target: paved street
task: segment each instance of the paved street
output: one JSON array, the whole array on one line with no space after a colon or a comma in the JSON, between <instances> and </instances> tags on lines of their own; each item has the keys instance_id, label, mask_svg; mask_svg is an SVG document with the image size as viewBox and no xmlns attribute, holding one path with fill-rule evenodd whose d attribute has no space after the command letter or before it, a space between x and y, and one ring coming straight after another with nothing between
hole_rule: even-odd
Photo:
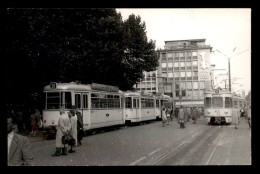
<instances>
[{"instance_id":1,"label":"paved street","mask_svg":"<svg viewBox=\"0 0 260 174\"><path fill-rule=\"evenodd\" d=\"M40 137L29 137L32 144L32 151L34 155L34 164L38 166L122 166L143 165L147 166L154 165L160 166L167 165L173 166L180 165L184 166L189 165L251 165L251 130L245 120L241 119L238 129L234 129L234 125L226 126L209 126L202 117L196 124L188 123L185 129L180 129L179 125L175 121L163 128L161 121L154 121L150 123L137 126L125 126L113 131L103 132L93 135L83 137L82 145L75 148L76 153L58 157L51 157L55 150L55 140L44 140Z\"/></svg>"}]
</instances>

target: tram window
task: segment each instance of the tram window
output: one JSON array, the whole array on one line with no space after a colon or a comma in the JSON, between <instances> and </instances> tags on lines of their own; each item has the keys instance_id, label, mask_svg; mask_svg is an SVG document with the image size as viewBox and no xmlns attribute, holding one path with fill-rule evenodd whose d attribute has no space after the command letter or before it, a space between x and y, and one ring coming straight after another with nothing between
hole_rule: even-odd
<instances>
[{"instance_id":1,"label":"tram window","mask_svg":"<svg viewBox=\"0 0 260 174\"><path fill-rule=\"evenodd\" d=\"M80 94L75 94L75 105L77 109L80 108L81 108L81 101Z\"/></svg>"},{"instance_id":2,"label":"tram window","mask_svg":"<svg viewBox=\"0 0 260 174\"><path fill-rule=\"evenodd\" d=\"M225 108L232 108L232 101L231 97L225 97Z\"/></svg>"},{"instance_id":3,"label":"tram window","mask_svg":"<svg viewBox=\"0 0 260 174\"><path fill-rule=\"evenodd\" d=\"M59 109L60 103L60 93L58 92L50 92L45 94L47 94L47 109Z\"/></svg>"},{"instance_id":4,"label":"tram window","mask_svg":"<svg viewBox=\"0 0 260 174\"><path fill-rule=\"evenodd\" d=\"M234 108L238 108L238 101L236 100L234 100Z\"/></svg>"},{"instance_id":5,"label":"tram window","mask_svg":"<svg viewBox=\"0 0 260 174\"><path fill-rule=\"evenodd\" d=\"M91 98L91 107L94 108L99 108L99 98L93 98L95 97ZM92 95L92 94L91 93L91 95Z\"/></svg>"},{"instance_id":6,"label":"tram window","mask_svg":"<svg viewBox=\"0 0 260 174\"><path fill-rule=\"evenodd\" d=\"M243 102L241 101L239 101L239 107L242 108L243 106Z\"/></svg>"},{"instance_id":7,"label":"tram window","mask_svg":"<svg viewBox=\"0 0 260 174\"><path fill-rule=\"evenodd\" d=\"M133 99L133 108L137 108L137 99Z\"/></svg>"},{"instance_id":8,"label":"tram window","mask_svg":"<svg viewBox=\"0 0 260 174\"><path fill-rule=\"evenodd\" d=\"M120 108L120 97L115 95L113 100L114 102L114 107L116 108ZM122 101L122 98L121 99Z\"/></svg>"},{"instance_id":9,"label":"tram window","mask_svg":"<svg viewBox=\"0 0 260 174\"><path fill-rule=\"evenodd\" d=\"M159 100L156 100L156 108L159 108Z\"/></svg>"},{"instance_id":10,"label":"tram window","mask_svg":"<svg viewBox=\"0 0 260 174\"><path fill-rule=\"evenodd\" d=\"M106 98L100 98L100 108L107 108L107 102Z\"/></svg>"},{"instance_id":11,"label":"tram window","mask_svg":"<svg viewBox=\"0 0 260 174\"><path fill-rule=\"evenodd\" d=\"M212 100L212 107L215 108L221 107L222 109L223 105L223 98L221 97L213 97Z\"/></svg>"},{"instance_id":12,"label":"tram window","mask_svg":"<svg viewBox=\"0 0 260 174\"><path fill-rule=\"evenodd\" d=\"M83 97L83 107L84 109L88 108L88 95L84 94Z\"/></svg>"},{"instance_id":13,"label":"tram window","mask_svg":"<svg viewBox=\"0 0 260 174\"><path fill-rule=\"evenodd\" d=\"M126 108L132 108L132 98L130 97L126 97L125 101L126 105Z\"/></svg>"},{"instance_id":14,"label":"tram window","mask_svg":"<svg viewBox=\"0 0 260 174\"><path fill-rule=\"evenodd\" d=\"M141 106L142 108L146 108L146 101L145 100L147 99L143 98L141 100Z\"/></svg>"},{"instance_id":15,"label":"tram window","mask_svg":"<svg viewBox=\"0 0 260 174\"><path fill-rule=\"evenodd\" d=\"M70 109L72 105L72 103L71 100L72 102L71 97L71 92L65 92L65 107L66 109Z\"/></svg>"},{"instance_id":16,"label":"tram window","mask_svg":"<svg viewBox=\"0 0 260 174\"><path fill-rule=\"evenodd\" d=\"M210 108L211 106L211 97L206 97L205 100L205 107Z\"/></svg>"}]
</instances>

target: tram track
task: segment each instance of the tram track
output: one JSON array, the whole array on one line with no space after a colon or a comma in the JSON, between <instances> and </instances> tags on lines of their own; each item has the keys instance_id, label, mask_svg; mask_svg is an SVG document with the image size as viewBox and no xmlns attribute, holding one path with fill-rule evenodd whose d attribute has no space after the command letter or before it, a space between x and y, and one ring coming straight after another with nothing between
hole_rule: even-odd
<instances>
[{"instance_id":1,"label":"tram track","mask_svg":"<svg viewBox=\"0 0 260 174\"><path fill-rule=\"evenodd\" d=\"M218 144L220 138L220 134L217 127L209 127L206 129L200 130L203 128L202 127L198 129L197 130L197 131L188 137L179 144L177 146L173 147L173 149L163 154L157 159L149 164L150 165L208 165L214 154ZM211 146L210 146L212 150L208 153L209 149L205 148L205 142L207 142L207 139L214 139L214 141ZM206 153L200 153L201 151L206 152L204 151L208 152L205 154L210 154L207 158L205 161L205 156L200 155ZM215 137L210 135L216 132L218 133L217 138L213 138ZM191 154L196 154L198 153L199 154L195 156L191 156ZM192 161L194 158L196 162ZM191 153L191 151L195 151L193 152Z\"/></svg>"}]
</instances>

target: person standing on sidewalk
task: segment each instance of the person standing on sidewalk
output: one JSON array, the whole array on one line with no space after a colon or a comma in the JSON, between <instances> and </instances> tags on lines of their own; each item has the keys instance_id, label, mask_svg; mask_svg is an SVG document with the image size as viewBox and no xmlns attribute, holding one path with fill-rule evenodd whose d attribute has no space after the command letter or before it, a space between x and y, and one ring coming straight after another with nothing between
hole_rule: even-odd
<instances>
[{"instance_id":1,"label":"person standing on sidewalk","mask_svg":"<svg viewBox=\"0 0 260 174\"><path fill-rule=\"evenodd\" d=\"M76 107L74 106L72 106L72 108L69 113L69 115L71 126L71 130L70 135L74 138L75 142L75 146L77 146L77 117L75 116L76 114L76 109L75 111ZM73 150L73 145L71 145L71 149L67 152L72 153L76 152Z\"/></svg>"},{"instance_id":2,"label":"person standing on sidewalk","mask_svg":"<svg viewBox=\"0 0 260 174\"><path fill-rule=\"evenodd\" d=\"M162 114L162 122L164 128L165 126L165 124L167 120L166 114L166 110L163 106L162 108L162 112L161 110Z\"/></svg>"},{"instance_id":3,"label":"person standing on sidewalk","mask_svg":"<svg viewBox=\"0 0 260 174\"><path fill-rule=\"evenodd\" d=\"M8 149L8 166L29 166L33 165L33 156L30 149L31 147L31 145L27 137L20 135L16 134L13 130L12 126L12 119L13 118L9 117L7 119L7 131Z\"/></svg>"},{"instance_id":4,"label":"person standing on sidewalk","mask_svg":"<svg viewBox=\"0 0 260 174\"><path fill-rule=\"evenodd\" d=\"M248 108L247 112L247 116L248 120L249 128L251 128L251 104Z\"/></svg>"},{"instance_id":5,"label":"person standing on sidewalk","mask_svg":"<svg viewBox=\"0 0 260 174\"><path fill-rule=\"evenodd\" d=\"M54 156L67 155L67 150L68 144L63 144L62 141L62 136L69 134L71 129L70 119L66 113L65 115L65 109L61 109L60 113L60 117L58 121L58 123L56 135L56 149L55 154L51 155ZM62 154L61 152L62 150Z\"/></svg>"},{"instance_id":6,"label":"person standing on sidewalk","mask_svg":"<svg viewBox=\"0 0 260 174\"><path fill-rule=\"evenodd\" d=\"M78 145L81 145L81 141L84 133L83 130L83 120L82 116L80 112L76 111L77 121L77 135Z\"/></svg>"}]
</instances>

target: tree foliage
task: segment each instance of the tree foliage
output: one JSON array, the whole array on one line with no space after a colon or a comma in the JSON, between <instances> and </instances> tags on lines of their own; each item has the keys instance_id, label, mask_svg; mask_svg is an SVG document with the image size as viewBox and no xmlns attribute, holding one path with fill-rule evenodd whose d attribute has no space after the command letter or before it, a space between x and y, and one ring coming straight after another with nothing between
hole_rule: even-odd
<instances>
[{"instance_id":1,"label":"tree foliage","mask_svg":"<svg viewBox=\"0 0 260 174\"><path fill-rule=\"evenodd\" d=\"M154 50L155 44L152 40L147 42L145 23L141 23L141 18L131 14L126 21L122 21L121 14L118 14L115 9L7 9L7 23L6 30L8 37L6 49L7 55L6 63L7 83L7 91L12 93L17 92L14 97L18 96L22 98L31 93L40 93L44 85L48 84L52 81L69 82L78 80L84 83L99 83L118 86L122 90L131 89L134 84L142 78L142 72L153 70L158 66L158 60Z\"/></svg>"}]
</instances>

